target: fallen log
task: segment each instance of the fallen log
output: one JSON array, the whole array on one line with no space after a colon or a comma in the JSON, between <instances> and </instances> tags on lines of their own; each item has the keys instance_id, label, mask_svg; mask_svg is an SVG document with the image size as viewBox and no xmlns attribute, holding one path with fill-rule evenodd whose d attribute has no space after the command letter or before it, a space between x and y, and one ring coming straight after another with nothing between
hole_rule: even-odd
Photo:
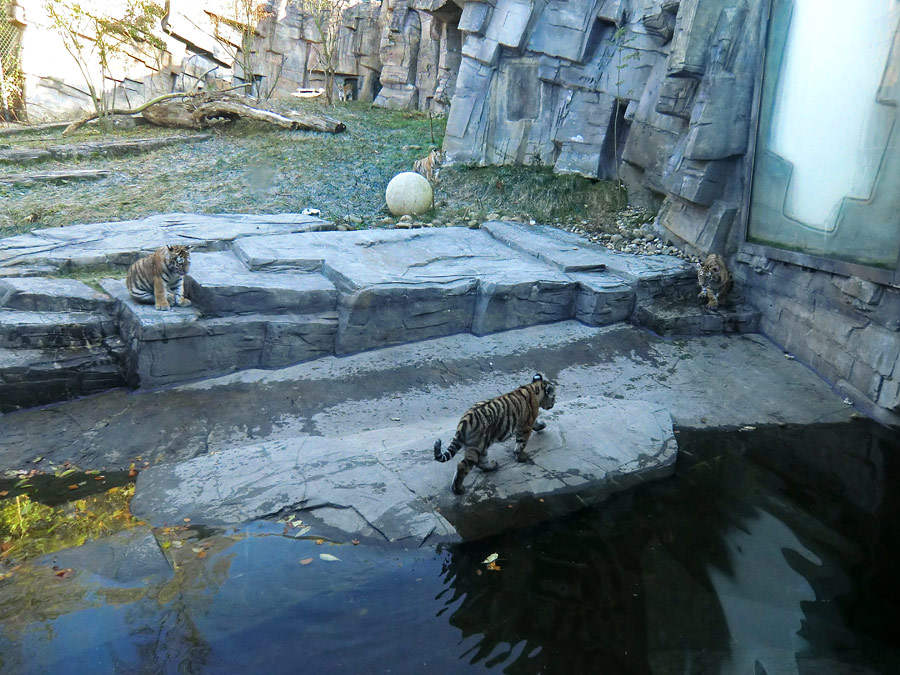
<instances>
[{"instance_id":1,"label":"fallen log","mask_svg":"<svg viewBox=\"0 0 900 675\"><path fill-rule=\"evenodd\" d=\"M187 95L181 92L173 92L155 98L133 109L115 109L108 111L107 115L119 115L132 116L140 113L150 107L164 101L181 96ZM65 136L71 135L85 124L99 117L98 113L91 113L73 122L66 127L62 135Z\"/></svg>"},{"instance_id":2,"label":"fallen log","mask_svg":"<svg viewBox=\"0 0 900 675\"><path fill-rule=\"evenodd\" d=\"M236 117L255 120L294 130L300 129L332 133L339 133L346 128L343 123L323 115L304 114L292 110L287 116L267 109L250 106L240 101L228 100L214 100L198 106L192 114L193 119L203 126L209 125L209 120L220 119L231 119Z\"/></svg>"},{"instance_id":3,"label":"fallen log","mask_svg":"<svg viewBox=\"0 0 900 675\"><path fill-rule=\"evenodd\" d=\"M169 127L195 129L204 129L214 125L232 122L238 119L249 119L293 130L301 129L329 133L339 133L345 130L345 125L338 120L320 114L290 110L281 112L262 106L257 99L226 93L205 92L200 94L182 96L181 98L162 101L144 109L143 117L152 124Z\"/></svg>"}]
</instances>

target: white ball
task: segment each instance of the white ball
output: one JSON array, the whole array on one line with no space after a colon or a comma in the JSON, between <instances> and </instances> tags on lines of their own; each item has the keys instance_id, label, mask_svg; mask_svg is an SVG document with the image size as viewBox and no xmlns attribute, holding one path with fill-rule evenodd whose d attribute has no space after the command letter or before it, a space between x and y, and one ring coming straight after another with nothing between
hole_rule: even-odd
<instances>
[{"instance_id":1,"label":"white ball","mask_svg":"<svg viewBox=\"0 0 900 675\"><path fill-rule=\"evenodd\" d=\"M428 211L433 203L433 191L430 183L426 178L415 172L402 172L391 179L386 188L385 198L389 210L394 216L411 215L417 215Z\"/></svg>"}]
</instances>

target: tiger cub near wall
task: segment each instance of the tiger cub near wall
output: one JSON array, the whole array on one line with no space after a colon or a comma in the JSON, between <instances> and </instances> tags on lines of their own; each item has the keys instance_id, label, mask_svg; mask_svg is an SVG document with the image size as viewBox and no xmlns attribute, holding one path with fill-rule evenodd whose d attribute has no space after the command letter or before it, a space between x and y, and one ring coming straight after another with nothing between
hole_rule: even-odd
<instances>
[{"instance_id":1,"label":"tiger cub near wall","mask_svg":"<svg viewBox=\"0 0 900 675\"><path fill-rule=\"evenodd\" d=\"M430 183L435 184L438 182L437 176L439 167L444 159L444 152L438 149L433 148L426 157L416 160L413 165L413 170L426 178Z\"/></svg>"},{"instance_id":2,"label":"tiger cub near wall","mask_svg":"<svg viewBox=\"0 0 900 675\"><path fill-rule=\"evenodd\" d=\"M526 462L529 458L525 451L525 447L533 431L542 431L546 425L537 420L540 407L549 411L555 404L555 385L540 374L535 374L531 382L503 395L477 403L461 416L455 435L446 450L442 450L440 439L434 443L434 457L437 462L448 462L460 449L464 449L463 459L458 463L451 485L452 491L458 495L464 493L463 482L473 465L486 472L498 469L498 463L486 461L487 451L492 443L504 441L514 433L516 438L515 457L518 462Z\"/></svg>"},{"instance_id":3,"label":"tiger cub near wall","mask_svg":"<svg viewBox=\"0 0 900 675\"><path fill-rule=\"evenodd\" d=\"M717 309L720 302L724 300L731 288L732 282L723 258L716 254L710 254L700 265L698 272L698 279L701 289L698 297L707 299L707 309Z\"/></svg>"},{"instance_id":4,"label":"tiger cub near wall","mask_svg":"<svg viewBox=\"0 0 900 675\"><path fill-rule=\"evenodd\" d=\"M179 306L185 306L193 304L184 295L184 275L188 272L190 264L190 248L183 245L169 245L158 248L152 255L141 258L130 266L126 278L126 286L131 296L138 302L147 304L154 303L157 310L166 310L170 309L169 296L173 297L175 304Z\"/></svg>"}]
</instances>

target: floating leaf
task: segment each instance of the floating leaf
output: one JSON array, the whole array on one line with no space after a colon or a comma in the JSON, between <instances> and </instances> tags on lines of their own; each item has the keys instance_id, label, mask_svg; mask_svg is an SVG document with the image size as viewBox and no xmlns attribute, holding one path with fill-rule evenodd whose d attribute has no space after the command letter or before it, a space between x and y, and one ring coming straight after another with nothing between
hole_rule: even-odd
<instances>
[{"instance_id":1,"label":"floating leaf","mask_svg":"<svg viewBox=\"0 0 900 675\"><path fill-rule=\"evenodd\" d=\"M502 568L494 562L490 562L486 567L486 569L494 571L500 571Z\"/></svg>"},{"instance_id":2,"label":"floating leaf","mask_svg":"<svg viewBox=\"0 0 900 675\"><path fill-rule=\"evenodd\" d=\"M71 474L75 472L75 469L71 468L66 470L65 470L58 475L57 477L61 478Z\"/></svg>"},{"instance_id":3,"label":"floating leaf","mask_svg":"<svg viewBox=\"0 0 900 675\"><path fill-rule=\"evenodd\" d=\"M183 517L183 522L187 523L191 522L191 519L189 517L185 517L184 519Z\"/></svg>"},{"instance_id":4,"label":"floating leaf","mask_svg":"<svg viewBox=\"0 0 900 675\"><path fill-rule=\"evenodd\" d=\"M321 538L317 538L315 541L316 545L321 545L325 543L325 539Z\"/></svg>"},{"instance_id":5,"label":"floating leaf","mask_svg":"<svg viewBox=\"0 0 900 675\"><path fill-rule=\"evenodd\" d=\"M0 492L0 498L5 497L9 494L8 491L4 490L3 490L1 491Z\"/></svg>"},{"instance_id":6,"label":"floating leaf","mask_svg":"<svg viewBox=\"0 0 900 675\"><path fill-rule=\"evenodd\" d=\"M207 553L207 551L206 550L202 550L197 554L197 558L200 559L206 557Z\"/></svg>"},{"instance_id":7,"label":"floating leaf","mask_svg":"<svg viewBox=\"0 0 900 675\"><path fill-rule=\"evenodd\" d=\"M358 546L360 543L361 542L357 539L352 539L351 542L354 546Z\"/></svg>"},{"instance_id":8,"label":"floating leaf","mask_svg":"<svg viewBox=\"0 0 900 675\"><path fill-rule=\"evenodd\" d=\"M59 578L66 578L70 577L75 572L70 568L64 568L62 569L58 569L54 571L55 576Z\"/></svg>"},{"instance_id":9,"label":"floating leaf","mask_svg":"<svg viewBox=\"0 0 900 675\"><path fill-rule=\"evenodd\" d=\"M327 553L323 553L319 555L319 558L325 561L339 561L340 559L335 556L332 555Z\"/></svg>"},{"instance_id":10,"label":"floating leaf","mask_svg":"<svg viewBox=\"0 0 900 675\"><path fill-rule=\"evenodd\" d=\"M500 556L496 553L492 553L482 562L485 564L490 564L497 560Z\"/></svg>"},{"instance_id":11,"label":"floating leaf","mask_svg":"<svg viewBox=\"0 0 900 675\"><path fill-rule=\"evenodd\" d=\"M303 521L298 519L297 519L290 522L291 526L295 528L298 528L303 526Z\"/></svg>"},{"instance_id":12,"label":"floating leaf","mask_svg":"<svg viewBox=\"0 0 900 675\"><path fill-rule=\"evenodd\" d=\"M32 460L33 463L37 463L41 462L44 458L43 456L38 456Z\"/></svg>"},{"instance_id":13,"label":"floating leaf","mask_svg":"<svg viewBox=\"0 0 900 675\"><path fill-rule=\"evenodd\" d=\"M74 490L78 489L79 486L76 484L72 484L67 486L69 490Z\"/></svg>"},{"instance_id":14,"label":"floating leaf","mask_svg":"<svg viewBox=\"0 0 900 675\"><path fill-rule=\"evenodd\" d=\"M196 547L192 547L192 551L196 553L199 553L204 551L205 550L203 547L195 546Z\"/></svg>"},{"instance_id":15,"label":"floating leaf","mask_svg":"<svg viewBox=\"0 0 900 675\"><path fill-rule=\"evenodd\" d=\"M301 537L305 535L311 530L311 526L304 526L296 533L295 533L294 537Z\"/></svg>"},{"instance_id":16,"label":"floating leaf","mask_svg":"<svg viewBox=\"0 0 900 675\"><path fill-rule=\"evenodd\" d=\"M307 565L314 561L312 557L307 557L309 558L304 558L299 561L301 565Z\"/></svg>"}]
</instances>

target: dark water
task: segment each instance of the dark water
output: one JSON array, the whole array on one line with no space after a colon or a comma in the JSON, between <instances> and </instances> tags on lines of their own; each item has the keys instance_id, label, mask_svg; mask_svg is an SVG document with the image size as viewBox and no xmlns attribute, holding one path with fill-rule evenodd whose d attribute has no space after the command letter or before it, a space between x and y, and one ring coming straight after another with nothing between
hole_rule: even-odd
<instances>
[{"instance_id":1,"label":"dark water","mask_svg":"<svg viewBox=\"0 0 900 675\"><path fill-rule=\"evenodd\" d=\"M900 445L896 436L865 424L806 430L775 429L723 434L681 432L678 471L675 477L629 491L598 507L506 535L442 550L396 550L286 538L272 524L260 524L218 539L208 556L177 568L174 581L159 580L136 587L89 575L63 581L55 595L45 585L13 594L0 583L4 619L0 639L0 669L5 672L396 673L642 673L855 674L900 672ZM497 552L500 571L488 571L482 560ZM8 603L22 603L22 612L10 611ZM338 557L335 562L320 559L322 552Z\"/></svg>"}]
</instances>

